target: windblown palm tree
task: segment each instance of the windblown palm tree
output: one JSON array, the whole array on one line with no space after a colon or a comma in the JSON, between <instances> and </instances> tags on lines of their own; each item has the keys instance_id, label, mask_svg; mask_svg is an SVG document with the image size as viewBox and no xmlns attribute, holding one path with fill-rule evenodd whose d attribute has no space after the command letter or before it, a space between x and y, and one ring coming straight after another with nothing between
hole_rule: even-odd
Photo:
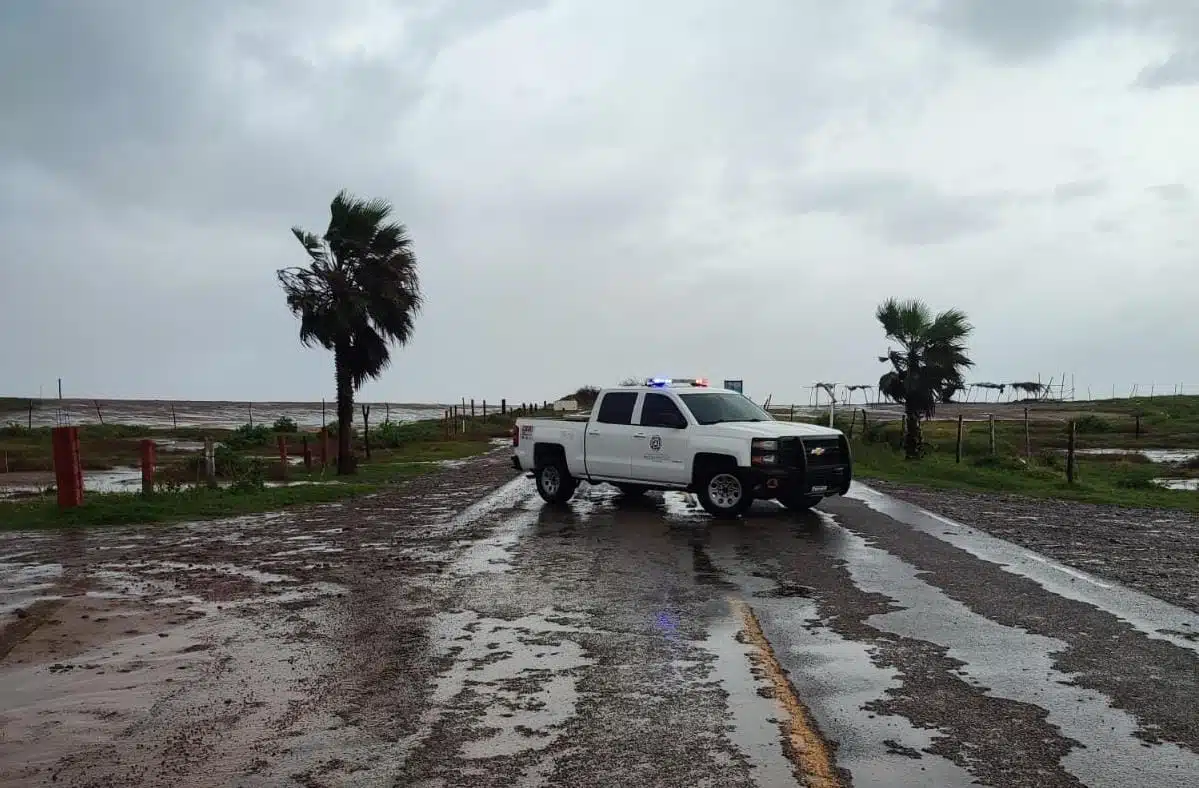
<instances>
[{"instance_id":1,"label":"windblown palm tree","mask_svg":"<svg viewBox=\"0 0 1199 788\"><path fill-rule=\"evenodd\" d=\"M289 307L300 319L300 340L307 346L320 345L334 352L338 429L338 474L346 474L354 471L351 437L355 391L368 379L376 377L390 364L389 343L406 344L412 335L415 315L422 305L416 259L405 225L387 220L393 208L386 200L356 198L343 190L331 201L331 221L323 237L294 226L292 231L310 257L310 265L277 271Z\"/></svg>"},{"instance_id":2,"label":"windblown palm tree","mask_svg":"<svg viewBox=\"0 0 1199 788\"><path fill-rule=\"evenodd\" d=\"M893 367L879 379L879 391L905 407L905 456L910 459L918 458L922 451L921 419L934 415L936 403L949 401L950 396L964 388L963 371L974 364L966 355L965 340L973 329L963 312L953 309L942 312L934 317L926 304L918 300L889 299L878 307L876 316L883 327L887 337L900 345L900 350L891 350L879 360Z\"/></svg>"}]
</instances>

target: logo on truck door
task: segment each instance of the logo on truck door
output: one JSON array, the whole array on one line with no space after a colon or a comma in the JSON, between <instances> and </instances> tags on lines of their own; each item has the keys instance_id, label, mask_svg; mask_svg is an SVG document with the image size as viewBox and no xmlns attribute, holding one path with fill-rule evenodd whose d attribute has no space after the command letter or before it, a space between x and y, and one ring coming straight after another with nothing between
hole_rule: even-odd
<instances>
[{"instance_id":1,"label":"logo on truck door","mask_svg":"<svg viewBox=\"0 0 1199 788\"><path fill-rule=\"evenodd\" d=\"M650 440L650 449L655 452L660 450L662 444L661 437L657 435L653 435Z\"/></svg>"},{"instance_id":2,"label":"logo on truck door","mask_svg":"<svg viewBox=\"0 0 1199 788\"><path fill-rule=\"evenodd\" d=\"M527 439L532 437L534 430L534 425L522 425L520 435L522 439Z\"/></svg>"}]
</instances>

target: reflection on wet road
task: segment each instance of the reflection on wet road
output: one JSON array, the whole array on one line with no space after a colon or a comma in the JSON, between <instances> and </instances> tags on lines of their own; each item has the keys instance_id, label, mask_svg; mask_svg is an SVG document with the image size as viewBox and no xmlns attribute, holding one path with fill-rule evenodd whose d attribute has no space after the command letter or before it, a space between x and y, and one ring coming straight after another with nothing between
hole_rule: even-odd
<instances>
[{"instance_id":1,"label":"reflection on wet road","mask_svg":"<svg viewBox=\"0 0 1199 788\"><path fill-rule=\"evenodd\" d=\"M0 785L93 784L100 774L115 785L614 786L1191 786L1199 777L1199 617L861 487L801 517L761 503L741 522L713 522L683 493L624 499L609 487L583 487L568 507L546 507L522 478L464 509L448 470L442 485L405 500L381 498L305 515L243 519L224 525L90 534L87 543L47 535L0 542L0 615L81 617L104 635L38 642L27 625L0 656Z\"/></svg>"}]
</instances>

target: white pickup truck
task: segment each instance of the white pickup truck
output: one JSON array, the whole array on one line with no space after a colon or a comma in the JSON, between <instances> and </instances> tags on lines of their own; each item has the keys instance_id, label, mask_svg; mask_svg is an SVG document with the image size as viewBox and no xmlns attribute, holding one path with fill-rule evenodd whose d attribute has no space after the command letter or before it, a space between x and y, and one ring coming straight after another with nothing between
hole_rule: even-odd
<instances>
[{"instance_id":1,"label":"white pickup truck","mask_svg":"<svg viewBox=\"0 0 1199 788\"><path fill-rule=\"evenodd\" d=\"M702 379L685 380L649 379L645 385L604 389L587 419L518 418L512 432L515 470L532 472L540 496L550 503L566 503L581 481L611 483L630 496L649 489L693 491L706 511L718 517L735 517L745 512L756 498L776 499L790 509L808 509L827 495L846 493L853 475L849 443L840 430L807 424L778 421L739 392L708 387Z\"/></svg>"}]
</instances>

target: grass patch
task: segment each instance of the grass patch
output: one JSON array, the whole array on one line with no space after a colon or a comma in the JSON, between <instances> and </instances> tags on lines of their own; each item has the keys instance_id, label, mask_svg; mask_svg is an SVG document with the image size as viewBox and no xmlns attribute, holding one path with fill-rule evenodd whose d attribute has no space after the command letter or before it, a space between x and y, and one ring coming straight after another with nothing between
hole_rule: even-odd
<instances>
[{"instance_id":1,"label":"grass patch","mask_svg":"<svg viewBox=\"0 0 1199 788\"><path fill-rule=\"evenodd\" d=\"M1199 512L1199 493L1162 489L1152 483L1151 478L1178 475L1170 467L1136 462L1080 459L1077 463L1076 483L1070 486L1065 479L1065 458L1054 455L1035 457L1029 462L1010 454L966 457L960 465L951 453L934 450L920 460L908 461L889 445L855 442L855 475L864 480L875 479L939 489L953 489L989 493L1008 493L1034 497L1143 508L1165 508Z\"/></svg>"},{"instance_id":2,"label":"grass patch","mask_svg":"<svg viewBox=\"0 0 1199 788\"><path fill-rule=\"evenodd\" d=\"M174 456L160 452L157 478L168 488L151 496L131 493L85 493L85 505L61 512L52 497L0 504L0 530L73 526L161 523L208 519L269 511L297 505L329 502L356 496L438 469L440 461L463 459L489 451L492 437L507 436L512 421L497 419L473 423L465 433L447 435L441 421L391 424L378 440L372 427L372 458L365 460L362 436L356 438L357 473L339 478L334 465L307 471L301 466L289 466L286 479L292 482L310 482L286 487L260 487L264 479L279 480L285 476L275 453L277 431L265 426L232 430L204 429L192 440L206 435L227 445L218 451L218 477L239 487L212 490L199 486L185 486L199 481L200 458L196 454ZM138 463L140 440L147 437L184 437L171 432L119 425L81 425L79 440L86 470ZM7 453L11 470L50 470L50 429L1 428L0 448ZM300 456L303 435L287 433L290 456ZM314 458L320 455L314 435L307 434Z\"/></svg>"},{"instance_id":3,"label":"grass patch","mask_svg":"<svg viewBox=\"0 0 1199 788\"><path fill-rule=\"evenodd\" d=\"M276 510L296 505L332 502L375 491L378 485L355 483L351 484L309 485L265 489L252 492L237 492L225 489L192 488L179 492L146 496L130 493L86 494L83 506L61 511L53 500L0 504L0 529L9 530L80 526L163 523L210 519Z\"/></svg>"}]
</instances>

